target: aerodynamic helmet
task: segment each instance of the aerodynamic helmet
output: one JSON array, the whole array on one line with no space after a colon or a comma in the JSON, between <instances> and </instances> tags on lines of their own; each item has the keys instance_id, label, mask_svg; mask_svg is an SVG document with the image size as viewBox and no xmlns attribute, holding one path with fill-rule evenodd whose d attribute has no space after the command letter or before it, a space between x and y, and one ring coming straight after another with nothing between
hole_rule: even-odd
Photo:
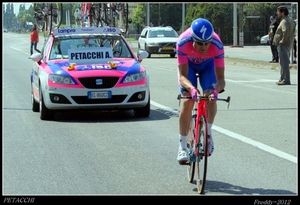
<instances>
[{"instance_id":1,"label":"aerodynamic helmet","mask_svg":"<svg viewBox=\"0 0 300 205\"><path fill-rule=\"evenodd\" d=\"M207 20L202 18L197 18L199 19L196 19L192 22L191 27L192 36L194 40L194 41L198 42L207 43L205 42L209 42L213 39L212 38L214 31L212 24Z\"/></svg>"}]
</instances>

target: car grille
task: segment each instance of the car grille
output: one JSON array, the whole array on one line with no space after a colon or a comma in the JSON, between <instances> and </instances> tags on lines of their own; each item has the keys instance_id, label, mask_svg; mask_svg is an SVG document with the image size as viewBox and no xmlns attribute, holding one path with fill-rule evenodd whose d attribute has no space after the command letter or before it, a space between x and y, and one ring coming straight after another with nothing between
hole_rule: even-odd
<instances>
[{"instance_id":1,"label":"car grille","mask_svg":"<svg viewBox=\"0 0 300 205\"><path fill-rule=\"evenodd\" d=\"M172 46L174 49L176 47L176 43L159 43L159 47L162 48L166 46Z\"/></svg>"},{"instance_id":2,"label":"car grille","mask_svg":"<svg viewBox=\"0 0 300 205\"><path fill-rule=\"evenodd\" d=\"M122 103L125 99L128 96L126 95L113 95L112 98L108 99L88 99L88 97L86 96L72 96L72 99L78 104L98 104L115 103Z\"/></svg>"},{"instance_id":3,"label":"car grille","mask_svg":"<svg viewBox=\"0 0 300 205\"><path fill-rule=\"evenodd\" d=\"M119 79L119 77L89 77L85 78L80 78L78 79L84 87L92 89L107 88L111 88L115 86ZM102 80L102 84L96 84L96 80L98 80L100 79Z\"/></svg>"}]
</instances>

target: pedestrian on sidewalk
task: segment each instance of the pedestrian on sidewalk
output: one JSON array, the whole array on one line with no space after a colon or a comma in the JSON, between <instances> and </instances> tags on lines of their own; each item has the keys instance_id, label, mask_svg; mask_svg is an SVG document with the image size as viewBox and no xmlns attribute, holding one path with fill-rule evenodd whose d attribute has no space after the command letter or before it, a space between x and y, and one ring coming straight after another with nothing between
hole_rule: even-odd
<instances>
[{"instance_id":1,"label":"pedestrian on sidewalk","mask_svg":"<svg viewBox=\"0 0 300 205\"><path fill-rule=\"evenodd\" d=\"M274 36L273 43L273 44L277 46L278 54L279 54L280 72L280 78L278 82L275 83L278 85L289 85L291 84L290 79L290 72L289 68L290 58L290 53L293 45L295 28L293 19L288 16L289 12L286 6L279 6L277 9L277 15L280 20L281 18L281 20Z\"/></svg>"},{"instance_id":2,"label":"pedestrian on sidewalk","mask_svg":"<svg viewBox=\"0 0 300 205\"><path fill-rule=\"evenodd\" d=\"M275 16L270 16L270 20L271 24L270 22L268 37L269 35L269 42L271 50L272 56L272 60L268 62L271 63L277 63L279 62L279 58L278 54L277 47L276 45L273 45L273 41L274 35L279 25L279 23L277 21Z\"/></svg>"},{"instance_id":3,"label":"pedestrian on sidewalk","mask_svg":"<svg viewBox=\"0 0 300 205\"><path fill-rule=\"evenodd\" d=\"M39 41L39 35L38 33L36 24L34 24L32 28L32 30L30 36L30 40L31 44L30 49L30 55L34 54L33 53L33 47L34 49L34 50L40 53L41 53L41 51L37 49L37 45Z\"/></svg>"}]
</instances>

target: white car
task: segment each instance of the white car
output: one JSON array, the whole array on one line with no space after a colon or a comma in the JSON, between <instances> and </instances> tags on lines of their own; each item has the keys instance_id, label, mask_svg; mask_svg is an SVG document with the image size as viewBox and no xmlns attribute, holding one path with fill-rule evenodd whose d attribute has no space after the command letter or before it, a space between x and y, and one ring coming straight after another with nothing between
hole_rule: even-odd
<instances>
[{"instance_id":1,"label":"white car","mask_svg":"<svg viewBox=\"0 0 300 205\"><path fill-rule=\"evenodd\" d=\"M270 36L266 35L262 37L261 36L260 43L263 44L269 45L269 37Z\"/></svg>"},{"instance_id":2,"label":"white car","mask_svg":"<svg viewBox=\"0 0 300 205\"><path fill-rule=\"evenodd\" d=\"M164 27L145 27L142 31L140 36L138 40L138 49L141 50L147 51L149 53L148 58L150 58L152 53L153 54L169 54L171 58L174 58L176 54L176 43L178 39L178 34L172 27L168 26Z\"/></svg>"}]
</instances>

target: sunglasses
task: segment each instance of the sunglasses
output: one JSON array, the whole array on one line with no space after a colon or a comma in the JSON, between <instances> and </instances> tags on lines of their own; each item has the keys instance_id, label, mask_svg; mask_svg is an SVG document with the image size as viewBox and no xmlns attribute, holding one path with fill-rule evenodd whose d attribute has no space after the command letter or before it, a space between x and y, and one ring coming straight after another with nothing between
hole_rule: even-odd
<instances>
[{"instance_id":1,"label":"sunglasses","mask_svg":"<svg viewBox=\"0 0 300 205\"><path fill-rule=\"evenodd\" d=\"M203 46L204 44L205 46L211 43L211 41L205 42L206 43L203 42L195 41L197 45Z\"/></svg>"}]
</instances>

